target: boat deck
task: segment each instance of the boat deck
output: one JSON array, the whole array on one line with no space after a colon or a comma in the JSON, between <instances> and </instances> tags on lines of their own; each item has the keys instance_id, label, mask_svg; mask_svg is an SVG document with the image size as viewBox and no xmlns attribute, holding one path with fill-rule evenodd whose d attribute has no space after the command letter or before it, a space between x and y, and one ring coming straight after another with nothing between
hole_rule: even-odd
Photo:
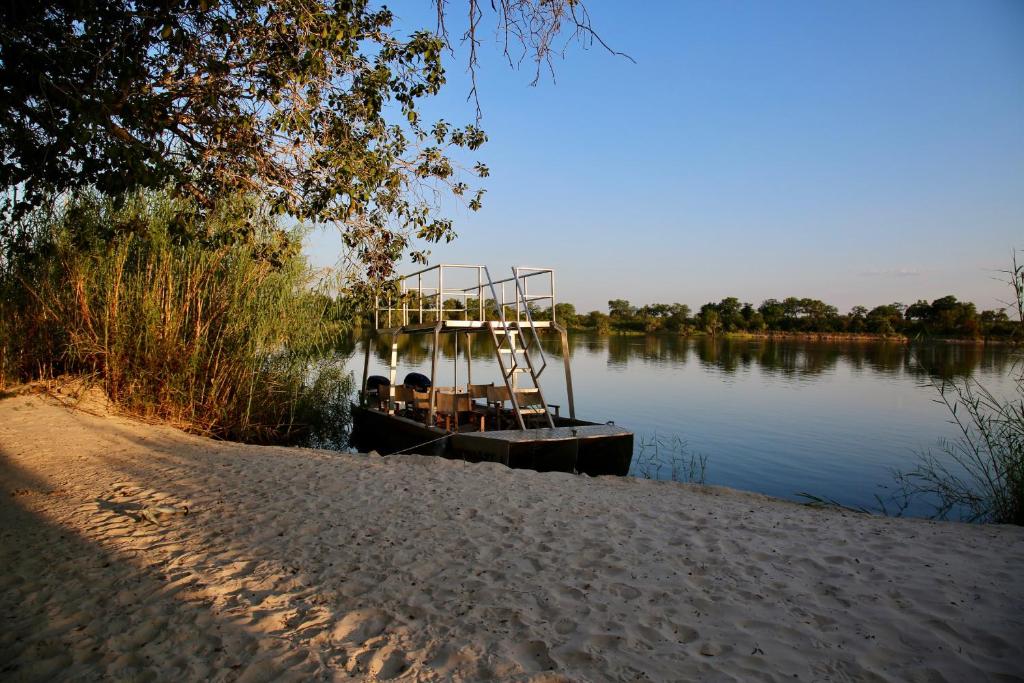
<instances>
[{"instance_id":1,"label":"boat deck","mask_svg":"<svg viewBox=\"0 0 1024 683\"><path fill-rule=\"evenodd\" d=\"M558 418L565 427L453 432L406 417L353 405L353 415L356 427L373 435L373 448L385 448L384 453L416 453L426 455L439 455L472 461L498 462L513 468L526 468L541 471L581 472L593 476L610 474L625 475L629 470L633 447L633 434L628 430L612 424L597 424Z\"/></svg>"},{"instance_id":2,"label":"boat deck","mask_svg":"<svg viewBox=\"0 0 1024 683\"><path fill-rule=\"evenodd\" d=\"M495 430L483 432L475 431L458 432L459 435L468 438L476 438L494 441L517 442L549 441L583 439L588 438L607 437L632 434L629 430L614 425L604 424L583 425L548 428L535 428L523 430Z\"/></svg>"}]
</instances>

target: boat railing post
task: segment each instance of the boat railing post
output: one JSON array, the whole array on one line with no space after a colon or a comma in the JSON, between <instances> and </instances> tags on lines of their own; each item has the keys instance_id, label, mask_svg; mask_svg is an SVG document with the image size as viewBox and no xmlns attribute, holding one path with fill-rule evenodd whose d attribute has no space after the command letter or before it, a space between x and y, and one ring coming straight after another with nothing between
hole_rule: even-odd
<instances>
[{"instance_id":1,"label":"boat railing post","mask_svg":"<svg viewBox=\"0 0 1024 683\"><path fill-rule=\"evenodd\" d=\"M520 307L521 293L520 289L519 274L518 268L513 267L513 274L515 279L516 295L515 299L516 311L516 319L517 323L522 321L522 315Z\"/></svg>"},{"instance_id":2,"label":"boat railing post","mask_svg":"<svg viewBox=\"0 0 1024 683\"><path fill-rule=\"evenodd\" d=\"M367 387L369 360L375 332L371 332L367 337L365 344L365 350L362 380L360 395L361 400L360 405L365 408L368 403L367 398Z\"/></svg>"},{"instance_id":3,"label":"boat railing post","mask_svg":"<svg viewBox=\"0 0 1024 683\"><path fill-rule=\"evenodd\" d=\"M422 324L423 320L423 304L422 281L422 274L417 275L418 281L417 291L418 291L417 297L418 303L418 317L417 324Z\"/></svg>"},{"instance_id":4,"label":"boat railing post","mask_svg":"<svg viewBox=\"0 0 1024 683\"><path fill-rule=\"evenodd\" d=\"M566 328L557 324L553 324L560 334L562 353L566 383L567 397L570 418L575 420L575 414L574 399L569 352L569 347Z\"/></svg>"},{"instance_id":5,"label":"boat railing post","mask_svg":"<svg viewBox=\"0 0 1024 683\"><path fill-rule=\"evenodd\" d=\"M444 306L443 302L444 290L443 286L444 282L444 266L440 264L438 274L438 316L437 321L444 322Z\"/></svg>"},{"instance_id":6,"label":"boat railing post","mask_svg":"<svg viewBox=\"0 0 1024 683\"><path fill-rule=\"evenodd\" d=\"M400 295L402 306L402 325L408 325L408 307L407 286L404 277L401 281L401 290Z\"/></svg>"},{"instance_id":7,"label":"boat railing post","mask_svg":"<svg viewBox=\"0 0 1024 683\"><path fill-rule=\"evenodd\" d=\"M392 333L391 353L389 369L389 400L387 408L388 415L393 413L393 407L394 389L397 379L398 334L398 330Z\"/></svg>"},{"instance_id":8,"label":"boat railing post","mask_svg":"<svg viewBox=\"0 0 1024 683\"><path fill-rule=\"evenodd\" d=\"M485 321L485 313L483 291L482 272L482 268L478 266L477 268L478 282L478 307L479 319L481 321Z\"/></svg>"},{"instance_id":9,"label":"boat railing post","mask_svg":"<svg viewBox=\"0 0 1024 683\"><path fill-rule=\"evenodd\" d=\"M427 422L428 426L434 424L436 409L436 378L438 359L441 323L437 322L434 327L433 342L434 340L431 367L431 386L429 392L429 412Z\"/></svg>"},{"instance_id":10,"label":"boat railing post","mask_svg":"<svg viewBox=\"0 0 1024 683\"><path fill-rule=\"evenodd\" d=\"M549 280L551 296L551 319L553 324L557 323L555 309L556 301L555 284L554 271L553 269L549 271Z\"/></svg>"}]
</instances>

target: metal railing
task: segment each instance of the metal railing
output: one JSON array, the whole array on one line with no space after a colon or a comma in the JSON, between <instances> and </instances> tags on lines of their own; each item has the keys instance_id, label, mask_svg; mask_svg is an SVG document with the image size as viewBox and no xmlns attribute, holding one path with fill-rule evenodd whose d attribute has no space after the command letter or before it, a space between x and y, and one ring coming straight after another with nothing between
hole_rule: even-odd
<instances>
[{"instance_id":1,"label":"metal railing","mask_svg":"<svg viewBox=\"0 0 1024 683\"><path fill-rule=\"evenodd\" d=\"M461 264L438 264L404 276L397 281L397 296L383 299L378 296L375 301L374 324L377 329L450 320L462 320L479 322L498 321L508 324L512 308L516 323L529 322L532 328L537 313L549 308L551 321L555 321L555 293L554 272L551 268L514 267L512 277L493 281L486 266ZM464 285L466 278L472 279L475 273L476 285L451 287L451 282L461 277ZM534 293L529 292L530 278L534 281ZM490 291L491 299L485 299L485 291Z\"/></svg>"}]
</instances>

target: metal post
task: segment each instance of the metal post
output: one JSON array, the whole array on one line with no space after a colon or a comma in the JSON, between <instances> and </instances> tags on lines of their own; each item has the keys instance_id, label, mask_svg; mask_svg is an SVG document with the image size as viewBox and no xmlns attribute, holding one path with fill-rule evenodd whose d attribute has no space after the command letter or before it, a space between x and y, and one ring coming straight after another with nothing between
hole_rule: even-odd
<instances>
[{"instance_id":1,"label":"metal post","mask_svg":"<svg viewBox=\"0 0 1024 683\"><path fill-rule=\"evenodd\" d=\"M520 306L520 299L521 301L519 286L519 275L517 267L512 269L515 280L515 287L516 321L521 323L522 317Z\"/></svg>"},{"instance_id":2,"label":"metal post","mask_svg":"<svg viewBox=\"0 0 1024 683\"><path fill-rule=\"evenodd\" d=\"M402 325L408 325L408 306L407 287L404 277L401 281L401 291L400 295L402 302Z\"/></svg>"},{"instance_id":3,"label":"metal post","mask_svg":"<svg viewBox=\"0 0 1024 683\"><path fill-rule=\"evenodd\" d=\"M569 351L569 347L566 328L560 325L554 324L555 329L557 329L560 335L566 382L567 396L570 418L575 420L575 415L574 400Z\"/></svg>"},{"instance_id":4,"label":"metal post","mask_svg":"<svg viewBox=\"0 0 1024 683\"><path fill-rule=\"evenodd\" d=\"M443 322L444 318L443 299L443 266L439 266L438 275L438 290L437 294L438 300L438 316L437 320Z\"/></svg>"},{"instance_id":5,"label":"metal post","mask_svg":"<svg viewBox=\"0 0 1024 683\"><path fill-rule=\"evenodd\" d=\"M423 307L422 284L422 274L417 275L418 281L418 285L417 289L418 293L418 318L417 323L422 325L423 319Z\"/></svg>"},{"instance_id":6,"label":"metal post","mask_svg":"<svg viewBox=\"0 0 1024 683\"><path fill-rule=\"evenodd\" d=\"M556 318L555 309L556 299L554 273L552 269L549 273L550 281L551 303L552 312L551 317L553 324L557 322Z\"/></svg>"},{"instance_id":7,"label":"metal post","mask_svg":"<svg viewBox=\"0 0 1024 683\"><path fill-rule=\"evenodd\" d=\"M392 414L393 410L393 401L391 400L394 396L394 389L397 378L398 335L398 331L392 333L391 356L389 370L389 381L390 383L388 409L388 414Z\"/></svg>"},{"instance_id":8,"label":"metal post","mask_svg":"<svg viewBox=\"0 0 1024 683\"><path fill-rule=\"evenodd\" d=\"M478 278L478 298L479 320L484 321L485 319L484 310L485 312L484 303L482 275L482 269L477 266Z\"/></svg>"},{"instance_id":9,"label":"metal post","mask_svg":"<svg viewBox=\"0 0 1024 683\"><path fill-rule=\"evenodd\" d=\"M470 332L467 332L466 346L465 350L467 365L467 387L472 384L471 361L471 344L473 336Z\"/></svg>"},{"instance_id":10,"label":"metal post","mask_svg":"<svg viewBox=\"0 0 1024 683\"><path fill-rule=\"evenodd\" d=\"M370 333L364 343L365 345L365 351L361 390L360 394L361 400L361 404L364 408L367 404L366 396L367 386L369 361L374 337L376 333Z\"/></svg>"},{"instance_id":11,"label":"metal post","mask_svg":"<svg viewBox=\"0 0 1024 683\"><path fill-rule=\"evenodd\" d=\"M529 277L522 279L523 291L523 304L527 309L527 316L532 324L532 314L529 309L530 301L528 291L528 287Z\"/></svg>"},{"instance_id":12,"label":"metal post","mask_svg":"<svg viewBox=\"0 0 1024 683\"><path fill-rule=\"evenodd\" d=\"M437 323L434 328L433 341L433 348L431 370L430 405L427 425L432 425L434 422L436 406L436 394L435 390L436 382L436 376L439 348L439 343L441 323Z\"/></svg>"},{"instance_id":13,"label":"metal post","mask_svg":"<svg viewBox=\"0 0 1024 683\"><path fill-rule=\"evenodd\" d=\"M453 374L453 388L457 389L458 383L457 375L458 369L458 344L459 332L456 330L454 334L454 347Z\"/></svg>"}]
</instances>

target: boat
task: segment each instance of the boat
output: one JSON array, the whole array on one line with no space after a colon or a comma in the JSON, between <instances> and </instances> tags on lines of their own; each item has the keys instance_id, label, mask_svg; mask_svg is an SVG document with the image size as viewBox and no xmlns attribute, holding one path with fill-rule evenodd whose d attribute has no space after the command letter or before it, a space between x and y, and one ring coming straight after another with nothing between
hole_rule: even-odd
<instances>
[{"instance_id":1,"label":"boat","mask_svg":"<svg viewBox=\"0 0 1024 683\"><path fill-rule=\"evenodd\" d=\"M476 462L497 462L512 468L580 473L592 476L628 474L633 452L633 433L611 422L592 422L576 418L567 332L556 318L554 269L515 266L510 277L494 280L484 265L440 264L400 277L391 293L376 298L372 332L367 339L358 401L352 405L354 444L386 454L411 453L442 456ZM540 338L557 334L561 344L568 414L563 416L560 405L547 402L540 380L550 365ZM430 377L411 372L398 384L399 349L402 336L427 335L432 340ZM472 344L480 334L492 341L497 378L487 383L473 383ZM438 366L442 337L454 337L454 386L437 387ZM377 338L390 339L390 360L386 375L370 375L370 361ZM466 359L465 383L458 384L459 345Z\"/></svg>"}]
</instances>

